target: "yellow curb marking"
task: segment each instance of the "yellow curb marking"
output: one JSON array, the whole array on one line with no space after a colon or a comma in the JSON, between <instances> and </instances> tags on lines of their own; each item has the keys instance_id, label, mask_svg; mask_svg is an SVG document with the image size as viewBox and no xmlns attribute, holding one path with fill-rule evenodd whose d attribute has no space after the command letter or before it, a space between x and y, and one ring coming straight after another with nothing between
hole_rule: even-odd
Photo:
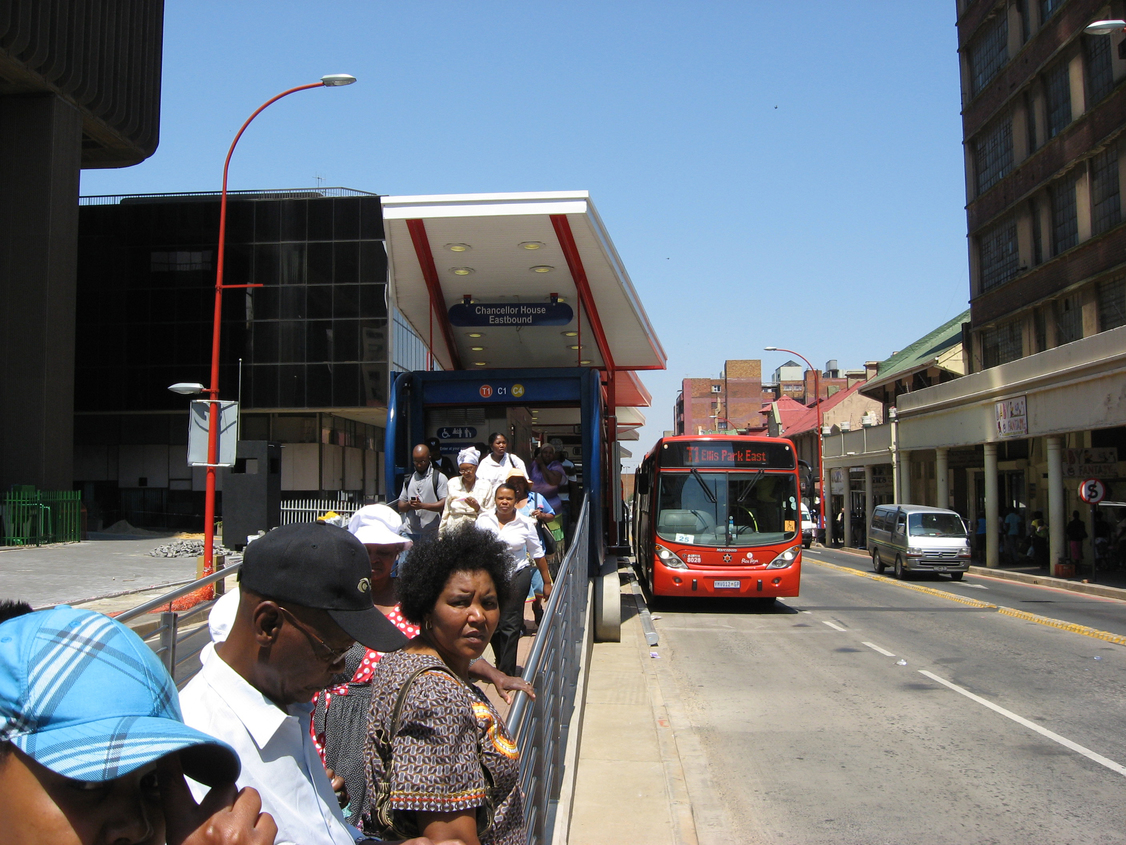
<instances>
[{"instance_id":1,"label":"yellow curb marking","mask_svg":"<svg viewBox=\"0 0 1126 845\"><path fill-rule=\"evenodd\" d=\"M1026 621L1047 626L1120 645L1126 645L1126 636L1118 635L1081 625L1062 621L1016 609L996 605L978 600L967 598L932 588L891 580L878 575L823 561L805 558L808 562L842 572L908 589L982 609L994 610L1001 614Z\"/></svg>"}]
</instances>

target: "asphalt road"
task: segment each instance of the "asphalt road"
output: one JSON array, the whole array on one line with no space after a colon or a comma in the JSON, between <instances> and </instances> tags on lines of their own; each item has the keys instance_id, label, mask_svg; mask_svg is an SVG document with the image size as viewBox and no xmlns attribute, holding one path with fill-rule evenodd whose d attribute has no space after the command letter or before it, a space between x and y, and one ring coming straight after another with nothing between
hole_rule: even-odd
<instances>
[{"instance_id":1,"label":"asphalt road","mask_svg":"<svg viewBox=\"0 0 1126 845\"><path fill-rule=\"evenodd\" d=\"M866 560L828 551L807 553L801 595L766 611L731 602L696 601L661 607L656 613L658 676L676 738L701 843L1116 843L1126 842L1126 647L1074 629L1075 624L1126 632L1126 604L968 576L962 584L925 579L904 583L871 575ZM1020 605L1015 612L1000 612L1010 601ZM1065 621L1049 625L1050 613Z\"/></svg>"}]
</instances>

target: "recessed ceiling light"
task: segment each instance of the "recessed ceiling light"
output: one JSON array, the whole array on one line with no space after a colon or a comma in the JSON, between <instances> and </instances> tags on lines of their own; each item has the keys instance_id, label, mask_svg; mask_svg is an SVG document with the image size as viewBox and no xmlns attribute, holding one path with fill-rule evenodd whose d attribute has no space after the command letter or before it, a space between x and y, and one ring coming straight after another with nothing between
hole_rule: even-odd
<instances>
[{"instance_id":1,"label":"recessed ceiling light","mask_svg":"<svg viewBox=\"0 0 1126 845\"><path fill-rule=\"evenodd\" d=\"M475 367L476 366L483 367L488 366L487 362L474 362Z\"/></svg>"},{"instance_id":2,"label":"recessed ceiling light","mask_svg":"<svg viewBox=\"0 0 1126 845\"><path fill-rule=\"evenodd\" d=\"M470 347L471 351L484 351L485 348L481 346L474 346Z\"/></svg>"},{"instance_id":3,"label":"recessed ceiling light","mask_svg":"<svg viewBox=\"0 0 1126 845\"><path fill-rule=\"evenodd\" d=\"M553 271L554 267L550 265L535 265L529 268L532 272L541 273L548 273Z\"/></svg>"},{"instance_id":4,"label":"recessed ceiling light","mask_svg":"<svg viewBox=\"0 0 1126 845\"><path fill-rule=\"evenodd\" d=\"M580 360L580 365L589 365L593 362L592 361L588 359L583 359L585 360Z\"/></svg>"},{"instance_id":5,"label":"recessed ceiling light","mask_svg":"<svg viewBox=\"0 0 1126 845\"><path fill-rule=\"evenodd\" d=\"M483 333L477 332L471 332L473 333L468 333L468 336L472 338L478 338L483 337Z\"/></svg>"},{"instance_id":6,"label":"recessed ceiling light","mask_svg":"<svg viewBox=\"0 0 1126 845\"><path fill-rule=\"evenodd\" d=\"M566 337L577 337L579 332L575 331L567 331L560 333Z\"/></svg>"},{"instance_id":7,"label":"recessed ceiling light","mask_svg":"<svg viewBox=\"0 0 1126 845\"><path fill-rule=\"evenodd\" d=\"M544 242L536 241L526 241L520 243L519 246L527 250L537 250L545 246Z\"/></svg>"},{"instance_id":8,"label":"recessed ceiling light","mask_svg":"<svg viewBox=\"0 0 1126 845\"><path fill-rule=\"evenodd\" d=\"M568 348L576 351L582 348L580 345L570 345Z\"/></svg>"},{"instance_id":9,"label":"recessed ceiling light","mask_svg":"<svg viewBox=\"0 0 1126 845\"><path fill-rule=\"evenodd\" d=\"M474 268L468 267L454 267L449 270L457 275L462 276L466 276L471 274L475 272Z\"/></svg>"},{"instance_id":10,"label":"recessed ceiling light","mask_svg":"<svg viewBox=\"0 0 1126 845\"><path fill-rule=\"evenodd\" d=\"M473 248L469 245L464 243L447 243L444 248L453 252L464 252L469 251Z\"/></svg>"}]
</instances>

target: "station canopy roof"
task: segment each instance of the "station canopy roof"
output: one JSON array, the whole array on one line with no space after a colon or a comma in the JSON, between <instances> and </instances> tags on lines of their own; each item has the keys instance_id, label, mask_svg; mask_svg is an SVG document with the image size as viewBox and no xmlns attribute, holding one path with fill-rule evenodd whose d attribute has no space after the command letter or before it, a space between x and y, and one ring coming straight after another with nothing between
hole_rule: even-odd
<instances>
[{"instance_id":1,"label":"station canopy roof","mask_svg":"<svg viewBox=\"0 0 1126 845\"><path fill-rule=\"evenodd\" d=\"M382 197L392 303L421 337L443 369L593 367L613 372L620 434L641 425L634 417L624 418L620 410L649 406L651 398L635 371L665 368L666 356L629 277L587 192L555 192Z\"/></svg>"}]
</instances>

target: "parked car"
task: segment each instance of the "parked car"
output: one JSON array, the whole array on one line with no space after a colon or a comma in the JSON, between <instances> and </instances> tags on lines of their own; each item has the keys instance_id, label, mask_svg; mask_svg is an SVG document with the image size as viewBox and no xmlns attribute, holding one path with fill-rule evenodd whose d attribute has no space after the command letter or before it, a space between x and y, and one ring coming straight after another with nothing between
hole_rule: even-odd
<instances>
[{"instance_id":1,"label":"parked car","mask_svg":"<svg viewBox=\"0 0 1126 845\"><path fill-rule=\"evenodd\" d=\"M887 504L878 506L874 509L867 542L872 558L874 572L882 573L887 565L893 565L897 580L905 578L907 573L917 571L949 573L952 580L961 580L970 563L971 553L968 526L957 512L945 509L916 505Z\"/></svg>"}]
</instances>

